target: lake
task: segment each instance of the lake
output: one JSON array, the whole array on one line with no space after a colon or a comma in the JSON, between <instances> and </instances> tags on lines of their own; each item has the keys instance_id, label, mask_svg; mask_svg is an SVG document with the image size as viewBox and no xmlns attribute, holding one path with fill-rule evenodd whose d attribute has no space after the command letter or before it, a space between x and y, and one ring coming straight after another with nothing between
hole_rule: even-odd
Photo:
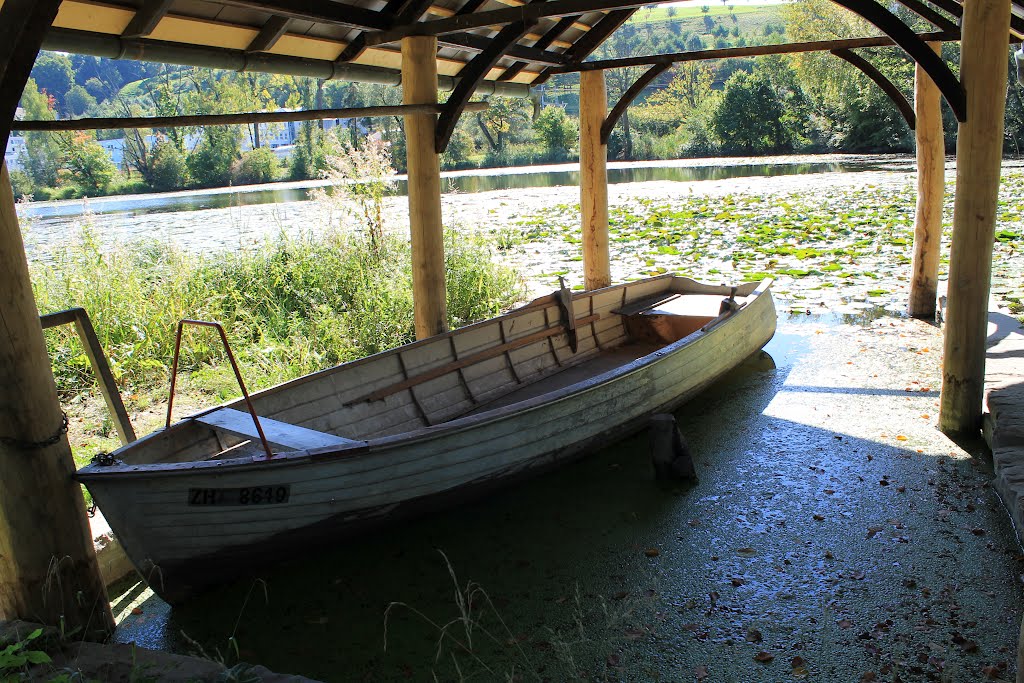
<instances>
[{"instance_id":1,"label":"lake","mask_svg":"<svg viewBox=\"0 0 1024 683\"><path fill-rule=\"evenodd\" d=\"M19 204L18 212L27 224L29 257L44 259L49 248L66 243L69 234L87 223L102 242L117 243L145 237L172 241L187 249L199 251L233 248L276 233L307 229L319 210L310 201L310 191L328 184L323 180L152 194ZM651 162L610 162L608 173L610 185L666 181L683 183L812 174L913 170L913 158L905 156L824 155L804 156L705 159ZM579 185L578 163L542 166L442 172L442 185L447 195ZM395 195L405 195L405 176L398 176Z\"/></svg>"}]
</instances>

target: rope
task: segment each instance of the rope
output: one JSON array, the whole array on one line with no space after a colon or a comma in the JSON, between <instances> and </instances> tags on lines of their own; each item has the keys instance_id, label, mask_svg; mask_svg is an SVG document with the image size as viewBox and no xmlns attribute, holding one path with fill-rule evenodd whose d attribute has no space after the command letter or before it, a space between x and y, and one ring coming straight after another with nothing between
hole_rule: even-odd
<instances>
[{"instance_id":1,"label":"rope","mask_svg":"<svg viewBox=\"0 0 1024 683\"><path fill-rule=\"evenodd\" d=\"M28 451L43 449L55 444L67 433L69 421L66 413L62 413L61 425L57 429L50 437L40 441L31 441L23 440L11 437L4 437L0 436L0 444L13 448L17 450Z\"/></svg>"}]
</instances>

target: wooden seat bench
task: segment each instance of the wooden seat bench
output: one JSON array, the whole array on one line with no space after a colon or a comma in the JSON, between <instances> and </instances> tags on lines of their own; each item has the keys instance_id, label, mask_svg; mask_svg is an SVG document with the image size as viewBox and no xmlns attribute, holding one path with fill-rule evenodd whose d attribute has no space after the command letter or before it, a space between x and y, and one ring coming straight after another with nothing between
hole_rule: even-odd
<instances>
[{"instance_id":1,"label":"wooden seat bench","mask_svg":"<svg viewBox=\"0 0 1024 683\"><path fill-rule=\"evenodd\" d=\"M720 294L659 294L618 309L612 312L626 317L626 326L634 338L666 343L672 343L698 330L718 318L724 296Z\"/></svg>"},{"instance_id":2,"label":"wooden seat bench","mask_svg":"<svg viewBox=\"0 0 1024 683\"><path fill-rule=\"evenodd\" d=\"M260 416L259 422L270 445L286 450L304 450L334 446L340 446L364 443L358 441ZM259 435L250 413L228 408L221 408L195 417L195 421L221 431L259 441Z\"/></svg>"}]
</instances>

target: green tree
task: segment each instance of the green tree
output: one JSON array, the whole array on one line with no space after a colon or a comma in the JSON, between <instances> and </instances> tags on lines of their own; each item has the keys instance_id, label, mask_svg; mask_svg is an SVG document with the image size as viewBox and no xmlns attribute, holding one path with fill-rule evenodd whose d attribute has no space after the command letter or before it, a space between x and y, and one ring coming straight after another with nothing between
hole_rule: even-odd
<instances>
[{"instance_id":1,"label":"green tree","mask_svg":"<svg viewBox=\"0 0 1024 683\"><path fill-rule=\"evenodd\" d=\"M578 129L574 121L567 116L563 108L549 105L542 110L534 123L534 129L542 142L547 152L549 160L556 161L561 161L570 157L573 148L578 140Z\"/></svg>"},{"instance_id":2,"label":"green tree","mask_svg":"<svg viewBox=\"0 0 1024 683\"><path fill-rule=\"evenodd\" d=\"M154 190L163 191L177 189L190 185L189 171L185 155L174 142L161 137L153 146L151 152L148 157L151 161L149 167L149 173L145 180Z\"/></svg>"},{"instance_id":3,"label":"green tree","mask_svg":"<svg viewBox=\"0 0 1024 683\"><path fill-rule=\"evenodd\" d=\"M254 184L271 182L276 179L280 168L280 163L274 151L267 147L262 147L242 153L240 160L236 163L232 170L234 184Z\"/></svg>"},{"instance_id":4,"label":"green tree","mask_svg":"<svg viewBox=\"0 0 1024 683\"><path fill-rule=\"evenodd\" d=\"M117 171L107 152L96 142L95 138L83 131L72 134L62 134L57 136L58 144L62 154L61 159L61 169L68 174L70 181L79 187L86 196L95 196L105 194Z\"/></svg>"},{"instance_id":5,"label":"green tree","mask_svg":"<svg viewBox=\"0 0 1024 683\"><path fill-rule=\"evenodd\" d=\"M672 70L672 79L666 87L652 94L641 104L634 107L634 118L641 129L655 136L662 136L670 134L685 123L695 108L711 96L715 73L712 65L707 62L688 62L675 65Z\"/></svg>"},{"instance_id":6,"label":"green tree","mask_svg":"<svg viewBox=\"0 0 1024 683\"><path fill-rule=\"evenodd\" d=\"M769 79L762 74L748 74L744 72L736 72L730 78L712 118L712 128L715 134L722 142L722 149L727 152L749 154L789 150L791 143L791 135L782 122L783 114L782 103L771 86Z\"/></svg>"},{"instance_id":7,"label":"green tree","mask_svg":"<svg viewBox=\"0 0 1024 683\"><path fill-rule=\"evenodd\" d=\"M236 160L240 158L240 133L237 126L209 126L204 128L200 142L187 158L187 166L194 182L201 187L215 187L228 185L231 180L231 170Z\"/></svg>"},{"instance_id":8,"label":"green tree","mask_svg":"<svg viewBox=\"0 0 1024 683\"><path fill-rule=\"evenodd\" d=\"M26 143L21 161L24 168L36 188L56 186L57 181L57 173L60 166L60 154L54 135L44 132L29 132L24 135ZM35 80L30 78L27 83L20 102L21 106L25 111L28 120L52 120L56 118L54 110L54 99L41 92Z\"/></svg>"},{"instance_id":9,"label":"green tree","mask_svg":"<svg viewBox=\"0 0 1024 683\"><path fill-rule=\"evenodd\" d=\"M44 51L39 54L31 73L39 88L55 98L56 108L63 113L67 112L64 99L66 95L75 83L75 75L70 58L62 53Z\"/></svg>"},{"instance_id":10,"label":"green tree","mask_svg":"<svg viewBox=\"0 0 1024 683\"><path fill-rule=\"evenodd\" d=\"M909 130L893 103L870 79L853 66L839 62L829 52L794 54L793 61L799 83L813 109L823 138L831 148L853 151L908 149L910 145ZM856 15L825 0L803 0L784 5L782 10L788 38L797 41L825 40L870 35L872 27ZM903 52L889 48L878 48L862 54L907 96L912 96L914 64ZM920 18L896 8L897 13L913 27L921 28Z\"/></svg>"},{"instance_id":11,"label":"green tree","mask_svg":"<svg viewBox=\"0 0 1024 683\"><path fill-rule=\"evenodd\" d=\"M67 111L74 116L80 116L97 106L97 101L95 97L89 93L87 89L82 86L75 84L66 94L64 99Z\"/></svg>"}]
</instances>

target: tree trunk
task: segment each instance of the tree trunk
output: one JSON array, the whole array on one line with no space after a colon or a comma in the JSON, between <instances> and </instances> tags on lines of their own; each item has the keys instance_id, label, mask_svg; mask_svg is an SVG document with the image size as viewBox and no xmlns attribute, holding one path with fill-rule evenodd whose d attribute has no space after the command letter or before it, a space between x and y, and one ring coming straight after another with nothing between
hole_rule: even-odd
<instances>
[{"instance_id":1,"label":"tree trunk","mask_svg":"<svg viewBox=\"0 0 1024 683\"><path fill-rule=\"evenodd\" d=\"M947 299L943 372L939 427L946 433L976 434L981 427L991 265L1001 164L1007 70L1007 47L998 37L1007 35L1009 30L1010 0L977 0L965 4L962 22L961 62L961 81L966 91L968 119L959 125L957 145L957 173Z\"/></svg>"},{"instance_id":2,"label":"tree trunk","mask_svg":"<svg viewBox=\"0 0 1024 683\"><path fill-rule=\"evenodd\" d=\"M911 316L921 318L935 318L942 225L942 214L944 191L944 143L940 104L940 91L921 66L917 65L915 75L916 144L918 173L917 186L917 204L911 285L908 312ZM941 43L929 44L936 52L941 53Z\"/></svg>"}]
</instances>

